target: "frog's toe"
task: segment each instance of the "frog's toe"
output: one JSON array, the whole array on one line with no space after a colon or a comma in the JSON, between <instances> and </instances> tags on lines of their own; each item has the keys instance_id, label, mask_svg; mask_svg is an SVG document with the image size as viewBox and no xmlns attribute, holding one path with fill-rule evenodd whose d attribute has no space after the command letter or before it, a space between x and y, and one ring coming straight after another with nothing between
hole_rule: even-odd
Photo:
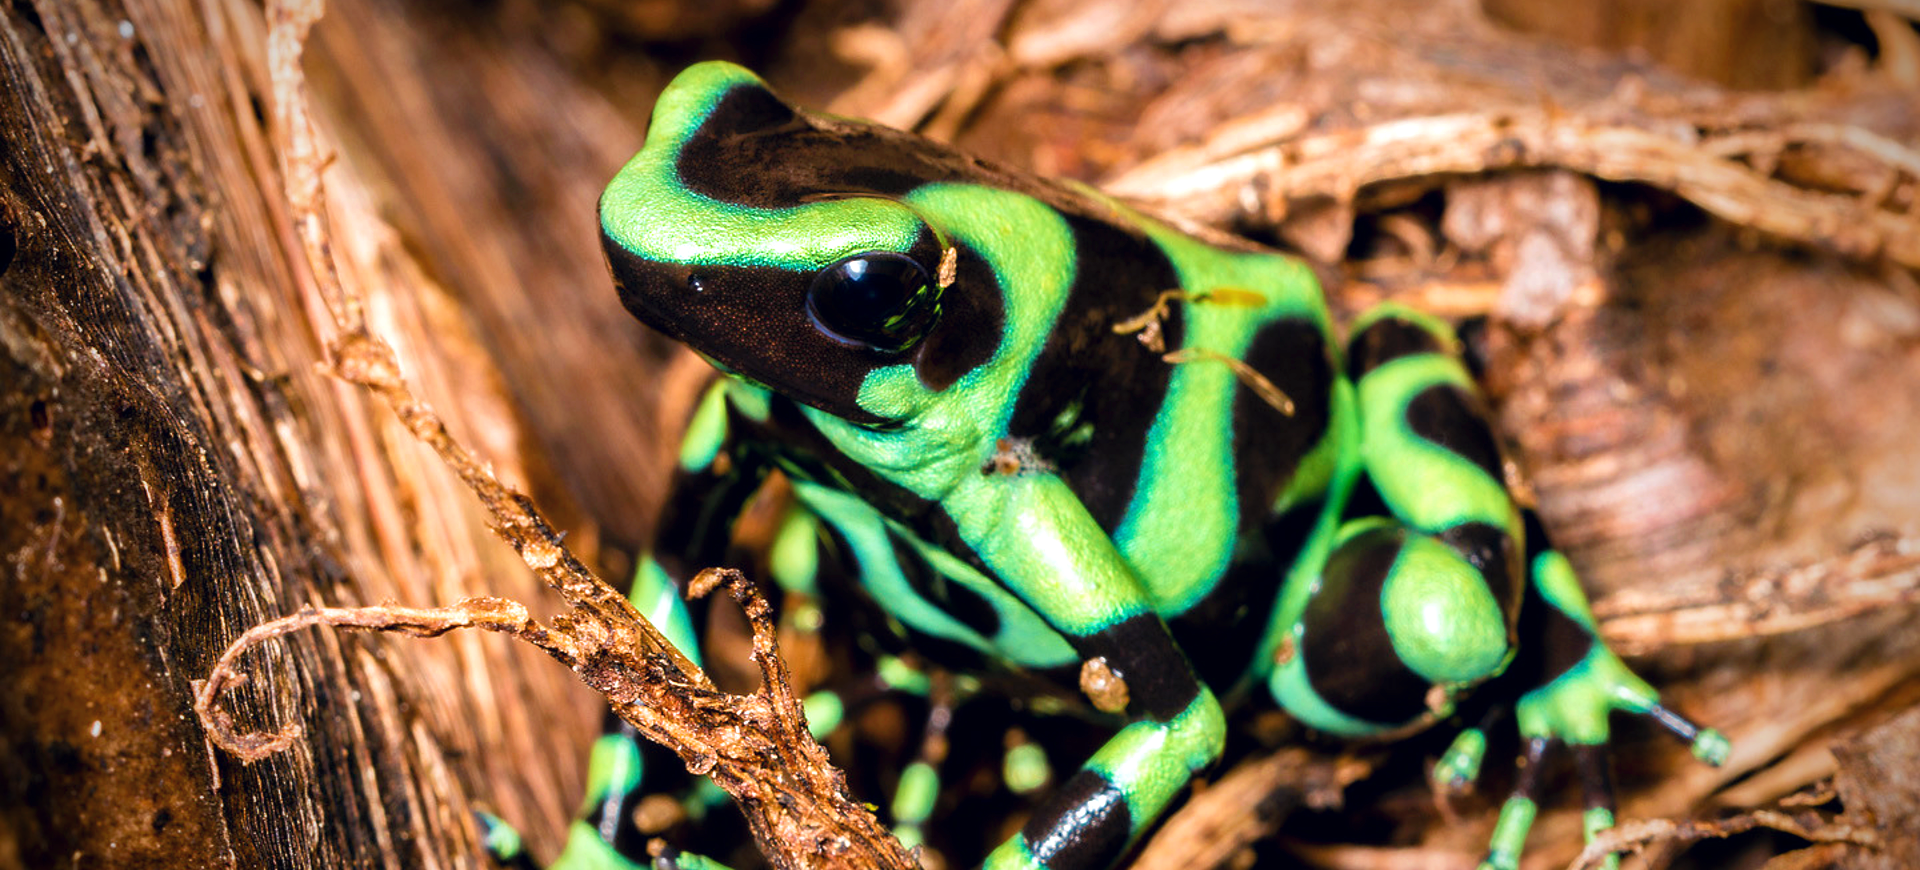
<instances>
[{"instance_id":1,"label":"frog's toe","mask_svg":"<svg viewBox=\"0 0 1920 870\"><path fill-rule=\"evenodd\" d=\"M1433 784L1445 793L1457 795L1469 791L1473 783L1477 781L1482 768L1487 743L1485 729L1476 727L1463 730L1436 763L1431 776Z\"/></svg>"},{"instance_id":2,"label":"frog's toe","mask_svg":"<svg viewBox=\"0 0 1920 870\"><path fill-rule=\"evenodd\" d=\"M1688 742L1691 753L1699 760L1716 767L1723 765L1730 754L1731 746L1729 739L1715 729L1703 727L1655 702L1644 712L1653 720L1684 741Z\"/></svg>"},{"instance_id":3,"label":"frog's toe","mask_svg":"<svg viewBox=\"0 0 1920 870\"><path fill-rule=\"evenodd\" d=\"M496 867L506 870L538 870L538 866L524 848L520 834L510 823L490 813L476 810L473 815L482 836L482 844Z\"/></svg>"},{"instance_id":4,"label":"frog's toe","mask_svg":"<svg viewBox=\"0 0 1920 870\"><path fill-rule=\"evenodd\" d=\"M1569 751L1578 768L1585 838L1590 843L1615 824L1615 792L1611 769L1611 748L1607 717L1616 710L1644 714L1688 742L1694 756L1715 766L1725 761L1731 745L1717 730L1702 728L1661 705L1649 688L1621 666L1603 676L1590 670L1573 679L1561 678L1524 696L1517 710L1526 747L1516 763L1518 772L1513 793L1502 806L1484 867L1513 870L1518 867L1528 830L1537 812L1542 770L1548 755ZM1609 856L1600 867L1611 870L1618 866L1617 856Z\"/></svg>"}]
</instances>

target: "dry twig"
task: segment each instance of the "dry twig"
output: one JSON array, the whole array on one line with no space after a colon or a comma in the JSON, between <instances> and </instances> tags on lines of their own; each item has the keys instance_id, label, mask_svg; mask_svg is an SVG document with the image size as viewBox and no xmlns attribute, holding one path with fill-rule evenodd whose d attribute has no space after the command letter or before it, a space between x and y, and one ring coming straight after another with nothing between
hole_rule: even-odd
<instances>
[{"instance_id":1,"label":"dry twig","mask_svg":"<svg viewBox=\"0 0 1920 870\"><path fill-rule=\"evenodd\" d=\"M471 599L448 608L314 608L250 629L230 646L196 697L196 709L214 742L250 762L283 749L299 736L297 725L270 734L242 734L217 703L222 691L246 680L231 664L240 653L266 640L312 625L398 631L427 636L467 626L509 633L541 648L610 700L617 715L733 795L775 866L912 867L913 859L867 809L847 795L844 779L811 736L776 645L769 607L737 571L706 571L691 584L696 595L724 581L749 618L763 685L749 696L722 693L626 600L573 556L527 497L508 488L449 434L438 417L406 387L392 348L367 330L364 300L342 286L333 259L322 174L329 159L311 119L299 60L308 32L323 10L318 0L287 0L270 4L270 57L288 198L314 284L340 331L329 343L333 373L380 396L415 437L432 448L484 503L498 533L573 609L546 628L531 620L522 605L494 598Z\"/></svg>"},{"instance_id":2,"label":"dry twig","mask_svg":"<svg viewBox=\"0 0 1920 870\"><path fill-rule=\"evenodd\" d=\"M1303 137L1215 160L1192 150L1177 151L1139 166L1107 184L1108 191L1207 221L1226 222L1244 207L1250 194L1266 218L1278 221L1294 203L1323 198L1350 202L1363 187L1387 181L1530 167L1564 168L1615 181L1639 182L1674 192L1723 219L1801 243L1824 246L1859 259L1885 258L1911 268L1920 268L1920 216L1898 212L1876 200L1884 197L1821 193L1776 180L1759 168L1723 156L1724 151L1744 151L1750 143L1701 141L1646 127L1544 110L1508 110L1398 119L1357 129ZM1863 133L1836 138L1827 126L1792 127L1808 142L1844 145L1919 184L1910 167L1920 163L1920 153ZM1779 137L1772 144L1781 150L1802 141Z\"/></svg>"},{"instance_id":3,"label":"dry twig","mask_svg":"<svg viewBox=\"0 0 1920 870\"><path fill-rule=\"evenodd\" d=\"M1855 825L1789 814L1774 810L1757 810L1717 821L1678 822L1667 820L1627 821L1598 834L1569 866L1567 870L1598 870L1612 854L1640 850L1655 843L1727 837L1761 828L1777 830L1817 843L1844 843L1863 848L1875 848L1880 840L1872 830Z\"/></svg>"}]
</instances>

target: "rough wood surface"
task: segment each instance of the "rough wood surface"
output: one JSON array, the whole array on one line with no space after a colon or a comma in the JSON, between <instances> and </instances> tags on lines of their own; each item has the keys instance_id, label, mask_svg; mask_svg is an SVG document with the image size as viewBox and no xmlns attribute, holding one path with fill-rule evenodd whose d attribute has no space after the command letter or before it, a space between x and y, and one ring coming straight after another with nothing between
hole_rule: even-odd
<instances>
[{"instance_id":1,"label":"rough wood surface","mask_svg":"<svg viewBox=\"0 0 1920 870\"><path fill-rule=\"evenodd\" d=\"M920 128L1045 172L1101 177L1184 219L1248 231L1320 255L1342 312L1392 296L1488 325L1473 332L1521 483L1594 588L1607 630L1683 711L1728 730L1737 752L1726 770L1700 768L1655 735L1632 730L1620 766L1626 819L1775 811L1792 794L1819 823L1871 828L1881 848L1734 837L1726 852L1653 837L1653 866L1895 867L1912 849L1911 731L1920 593L1920 259L1920 37L1891 0L1851 19L1878 53L1816 43L1813 75L1766 91L1726 92L1614 54L1578 50L1497 27L1470 2L1107 4L1097 1L903 3L880 18L846 4L704 4L700 10L509 2L479 12L443 4L335 0L316 30L305 66L323 139L332 255L414 386L455 434L570 531L567 544L618 576L645 535L698 365L628 322L607 287L592 231L597 189L637 145L652 95L677 66L702 55L746 58L803 101ZM469 811L482 805L522 825L538 855L554 854L603 706L545 657L475 633L420 640L305 630L248 654L231 710L246 729L305 728L287 751L250 766L211 748L190 712L198 681L233 637L306 605L437 604L485 593L556 609L454 475L373 397L320 371L339 305L313 283L283 172L291 145L274 131L265 11L243 0L30 0L0 8L0 549L0 866L480 867ZM1344 809L1231 816L1299 799L1200 801L1166 832L1281 829L1279 851L1328 867L1470 866L1491 825L1490 795L1447 806L1424 791L1415 750L1372 762ZM1538 866L1565 866L1581 850L1577 811L1546 812L1534 837ZM1306 763L1291 756L1223 774L1223 786ZM1343 769L1324 758L1310 775L1344 785Z\"/></svg>"}]
</instances>

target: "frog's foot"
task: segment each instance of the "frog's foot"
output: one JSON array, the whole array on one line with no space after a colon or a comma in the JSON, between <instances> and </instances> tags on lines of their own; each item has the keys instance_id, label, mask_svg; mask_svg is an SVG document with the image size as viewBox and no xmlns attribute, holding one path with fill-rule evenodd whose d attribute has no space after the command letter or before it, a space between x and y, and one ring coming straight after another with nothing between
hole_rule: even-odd
<instances>
[{"instance_id":1,"label":"frog's foot","mask_svg":"<svg viewBox=\"0 0 1920 870\"><path fill-rule=\"evenodd\" d=\"M484 811L474 811L474 816L482 836L482 844L496 866L505 870L539 870L538 865L525 849L520 835L516 828L502 819Z\"/></svg>"},{"instance_id":2,"label":"frog's foot","mask_svg":"<svg viewBox=\"0 0 1920 870\"><path fill-rule=\"evenodd\" d=\"M1542 763L1552 747L1567 746L1578 763L1586 813L1585 826L1588 841L1613 824L1613 788L1609 766L1610 715L1617 711L1648 716L1689 743L1694 757L1716 766L1725 761L1731 745L1715 730L1702 728L1662 706L1654 689L1630 670L1595 634L1593 617L1564 557L1550 551L1540 554L1533 563L1533 589L1546 606L1540 607L1544 682L1522 696L1515 710L1520 733L1525 741L1514 791L1502 808L1483 870L1513 870L1517 867L1527 831L1536 813ZM1461 759L1471 758L1471 751L1461 751ZM1605 867L1617 865L1611 857Z\"/></svg>"}]
</instances>

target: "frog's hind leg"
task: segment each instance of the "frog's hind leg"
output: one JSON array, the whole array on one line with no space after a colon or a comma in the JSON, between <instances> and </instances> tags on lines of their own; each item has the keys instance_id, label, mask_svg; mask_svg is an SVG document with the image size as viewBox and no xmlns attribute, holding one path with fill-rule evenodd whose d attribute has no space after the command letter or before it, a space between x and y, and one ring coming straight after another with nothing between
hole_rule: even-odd
<instances>
[{"instance_id":1,"label":"frog's hind leg","mask_svg":"<svg viewBox=\"0 0 1920 870\"><path fill-rule=\"evenodd\" d=\"M1388 304L1359 318L1347 350L1346 371L1354 398L1348 457L1328 508L1333 531L1321 557L1310 551L1288 578L1280 624L1287 633L1268 685L1278 701L1311 727L1346 736L1366 736L1401 729L1450 712L1456 695L1504 670L1513 653L1513 624L1520 600L1520 517L1501 481L1500 456L1451 328L1433 317Z\"/></svg>"},{"instance_id":2,"label":"frog's hind leg","mask_svg":"<svg viewBox=\"0 0 1920 870\"><path fill-rule=\"evenodd\" d=\"M1731 746L1719 732L1701 727L1660 705L1657 692L1619 659L1597 634L1595 620L1571 566L1560 553L1544 548L1544 535L1531 523L1529 537L1540 549L1531 560L1523 637L1537 653L1527 672L1514 675L1528 687L1514 710L1524 746L1514 793L1504 802L1485 863L1486 870L1510 870L1518 866L1525 839L1537 810L1539 774L1546 753L1561 746L1570 750L1579 769L1585 809L1584 829L1588 840L1614 824L1614 801L1609 752L1611 714L1617 711L1645 715L1690 744L1694 756L1714 766L1723 763Z\"/></svg>"}]
</instances>

